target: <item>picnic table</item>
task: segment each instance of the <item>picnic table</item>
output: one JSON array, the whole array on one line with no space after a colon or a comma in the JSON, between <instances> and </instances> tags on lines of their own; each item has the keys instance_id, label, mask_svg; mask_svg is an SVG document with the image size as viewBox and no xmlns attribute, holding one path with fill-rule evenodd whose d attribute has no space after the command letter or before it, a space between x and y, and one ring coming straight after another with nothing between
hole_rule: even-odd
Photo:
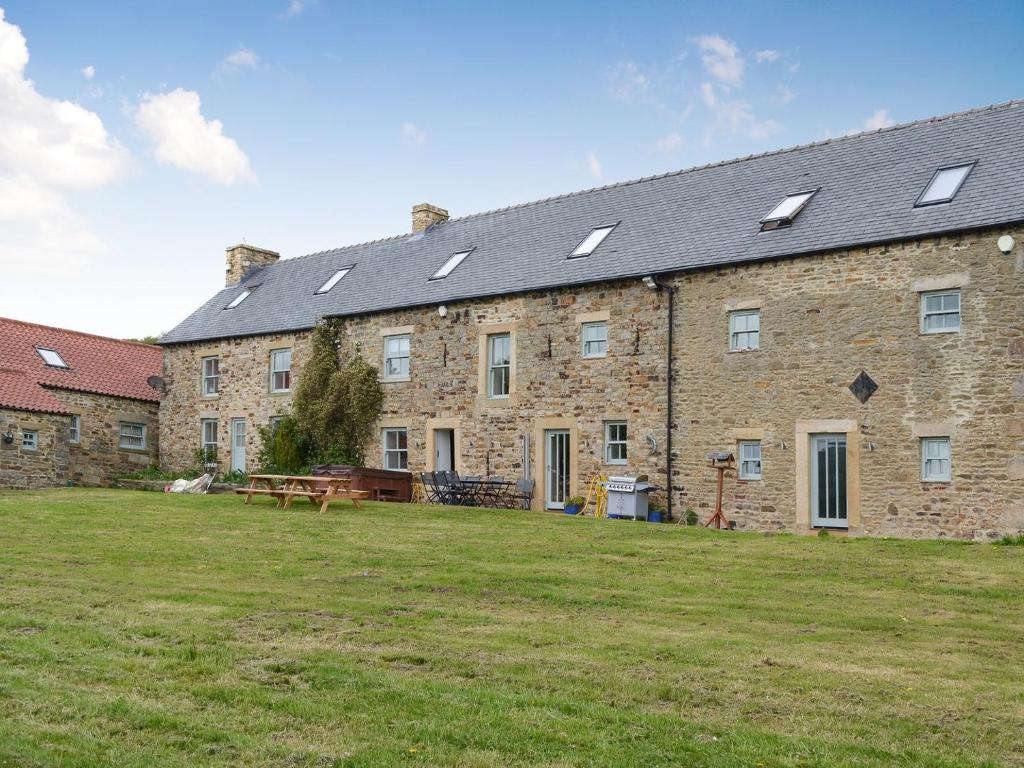
<instances>
[{"instance_id":1,"label":"picnic table","mask_svg":"<svg viewBox=\"0 0 1024 768\"><path fill-rule=\"evenodd\" d=\"M313 505L319 504L321 514L325 512L332 501L343 500L351 500L356 509L361 509L359 500L368 496L369 491L350 489L350 478L345 477L286 475L266 474L249 475L250 483L248 487L235 489L236 493L245 496L245 504L250 504L253 496L266 495L275 498L277 508L288 509L293 499L297 497L307 498Z\"/></svg>"}]
</instances>

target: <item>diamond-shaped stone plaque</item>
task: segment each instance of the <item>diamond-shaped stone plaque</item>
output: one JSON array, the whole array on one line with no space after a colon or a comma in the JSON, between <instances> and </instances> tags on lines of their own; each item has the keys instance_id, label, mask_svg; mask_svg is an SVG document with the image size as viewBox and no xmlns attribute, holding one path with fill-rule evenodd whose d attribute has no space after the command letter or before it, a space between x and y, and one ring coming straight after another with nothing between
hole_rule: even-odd
<instances>
[{"instance_id":1,"label":"diamond-shaped stone plaque","mask_svg":"<svg viewBox=\"0 0 1024 768\"><path fill-rule=\"evenodd\" d=\"M870 398L878 389L878 385L863 369L861 372L851 384L849 388L854 395L862 404L867 402Z\"/></svg>"}]
</instances>

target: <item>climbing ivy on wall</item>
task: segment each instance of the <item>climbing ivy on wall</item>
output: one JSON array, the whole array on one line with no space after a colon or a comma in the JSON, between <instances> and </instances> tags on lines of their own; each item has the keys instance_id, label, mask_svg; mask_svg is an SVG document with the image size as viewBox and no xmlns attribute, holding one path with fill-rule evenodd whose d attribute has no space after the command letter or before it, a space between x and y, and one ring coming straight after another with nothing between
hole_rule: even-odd
<instances>
[{"instance_id":1,"label":"climbing ivy on wall","mask_svg":"<svg viewBox=\"0 0 1024 768\"><path fill-rule=\"evenodd\" d=\"M318 324L312 333L310 355L301 372L294 400L294 413L299 432L308 445L310 463L345 463L363 465L378 422L382 414L384 395L376 368L365 361L359 352L347 339L343 322L338 319L328 319Z\"/></svg>"}]
</instances>

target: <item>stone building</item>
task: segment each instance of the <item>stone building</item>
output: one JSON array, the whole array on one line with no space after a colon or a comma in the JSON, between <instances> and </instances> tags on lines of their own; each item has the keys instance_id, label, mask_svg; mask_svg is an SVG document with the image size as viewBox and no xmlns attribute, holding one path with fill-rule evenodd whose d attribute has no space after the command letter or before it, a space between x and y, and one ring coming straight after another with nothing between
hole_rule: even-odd
<instances>
[{"instance_id":1,"label":"stone building","mask_svg":"<svg viewBox=\"0 0 1024 768\"><path fill-rule=\"evenodd\" d=\"M243 245L227 249L227 286L162 339L167 394L161 405L162 464L178 467L203 445L216 446L226 467L253 469L258 426L286 412L308 348L309 331L321 317L342 316L365 358L379 366L387 397L375 463L416 472L450 467L466 474L535 478L535 509L557 509L595 474L648 474L676 519L690 508L706 520L714 504L715 472L706 464L709 452L726 450L738 459L725 484L725 514L740 529L807 532L824 527L857 534L985 539L1024 528L1024 262L1024 125L1024 102L1014 102L453 219L437 205L415 206L412 233L281 261L276 253Z\"/></svg>"},{"instance_id":2,"label":"stone building","mask_svg":"<svg viewBox=\"0 0 1024 768\"><path fill-rule=\"evenodd\" d=\"M162 353L159 347L0 318L0 488L32 488L70 485L107 485L120 475L157 464L159 452L158 408Z\"/></svg>"}]
</instances>

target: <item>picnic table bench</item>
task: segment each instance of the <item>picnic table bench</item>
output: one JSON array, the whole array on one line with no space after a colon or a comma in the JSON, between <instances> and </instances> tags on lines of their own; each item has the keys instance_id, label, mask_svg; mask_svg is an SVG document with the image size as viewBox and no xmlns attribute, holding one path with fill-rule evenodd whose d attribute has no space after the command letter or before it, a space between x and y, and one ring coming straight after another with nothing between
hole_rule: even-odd
<instances>
[{"instance_id":1,"label":"picnic table bench","mask_svg":"<svg viewBox=\"0 0 1024 768\"><path fill-rule=\"evenodd\" d=\"M321 514L325 512L332 501L351 500L356 509L361 509L359 501L370 495L368 491L350 489L350 479L343 477L255 474L249 476L250 482L248 487L235 489L236 494L245 496L245 504L250 504L253 496L265 495L275 497L277 508L288 509L293 499L297 497L307 498L314 505L319 504Z\"/></svg>"}]
</instances>

